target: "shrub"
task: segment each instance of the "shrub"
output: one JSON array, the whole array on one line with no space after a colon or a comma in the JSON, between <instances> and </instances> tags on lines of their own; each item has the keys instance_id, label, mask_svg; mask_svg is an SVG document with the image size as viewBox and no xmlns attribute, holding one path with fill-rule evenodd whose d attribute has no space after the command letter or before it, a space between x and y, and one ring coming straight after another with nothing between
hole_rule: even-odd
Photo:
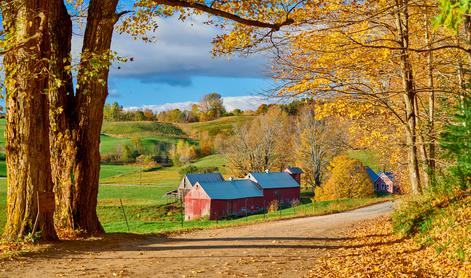
<instances>
[{"instance_id":1,"label":"shrub","mask_svg":"<svg viewBox=\"0 0 471 278\"><path fill-rule=\"evenodd\" d=\"M279 202L278 200L274 200L270 202L267 210L269 211L267 212L274 212L278 211L280 207Z\"/></svg>"},{"instance_id":2,"label":"shrub","mask_svg":"<svg viewBox=\"0 0 471 278\"><path fill-rule=\"evenodd\" d=\"M198 171L198 167L192 165L188 165L188 166L183 167L179 170L179 174L183 176L184 175L188 174L189 173L196 173Z\"/></svg>"},{"instance_id":3,"label":"shrub","mask_svg":"<svg viewBox=\"0 0 471 278\"><path fill-rule=\"evenodd\" d=\"M211 173L218 172L220 168L216 167L207 167L199 168L193 165L187 165L189 166L182 167L179 171L179 172L181 175L185 175L189 173Z\"/></svg>"},{"instance_id":4,"label":"shrub","mask_svg":"<svg viewBox=\"0 0 471 278\"><path fill-rule=\"evenodd\" d=\"M331 173L330 177L325 184L320 187L317 187L315 191L315 196L316 200L323 200L345 198L360 198L374 196L374 191L373 184L362 163L358 160L350 158L346 156L337 156L331 162L330 167Z\"/></svg>"}]
</instances>

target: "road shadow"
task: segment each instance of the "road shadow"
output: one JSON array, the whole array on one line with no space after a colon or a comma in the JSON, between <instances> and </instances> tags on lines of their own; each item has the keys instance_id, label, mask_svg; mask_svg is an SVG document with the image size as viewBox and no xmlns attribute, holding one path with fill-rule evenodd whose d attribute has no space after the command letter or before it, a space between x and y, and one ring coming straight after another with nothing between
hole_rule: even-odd
<instances>
[{"instance_id":1,"label":"road shadow","mask_svg":"<svg viewBox=\"0 0 471 278\"><path fill-rule=\"evenodd\" d=\"M99 253L104 252L138 252L135 256L127 258L120 257L119 259L138 259L148 260L152 258L188 258L191 253L192 258L203 258L208 256L204 254L206 251L225 250L252 250L261 249L272 250L289 249L293 251L300 250L325 250L348 249L367 247L373 247L379 245L391 245L399 242L402 240L380 241L371 243L359 244L352 244L351 240L360 239L355 237L243 237L201 238L168 238L144 235L126 234L117 233L119 234L109 234L100 239L88 240L73 240L60 242L51 244L46 248L41 251L26 253L21 257L37 259L60 259L66 257L77 259L90 259L90 254L97 254L92 259L113 259L106 257L100 257ZM185 252L180 256L169 256L168 251L184 251L198 251L189 253ZM140 258L138 254L152 252L152 255ZM231 257L246 257L247 255L240 251L240 255L234 255ZM208 244L215 241L218 244Z\"/></svg>"}]
</instances>

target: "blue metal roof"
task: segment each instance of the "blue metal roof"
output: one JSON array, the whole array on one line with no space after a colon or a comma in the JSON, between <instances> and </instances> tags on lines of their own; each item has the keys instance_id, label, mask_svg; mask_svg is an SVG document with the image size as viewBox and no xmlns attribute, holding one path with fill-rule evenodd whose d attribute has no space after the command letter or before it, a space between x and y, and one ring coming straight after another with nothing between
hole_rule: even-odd
<instances>
[{"instance_id":1,"label":"blue metal roof","mask_svg":"<svg viewBox=\"0 0 471 278\"><path fill-rule=\"evenodd\" d=\"M289 174L285 172L271 172L267 173L249 173L261 187L265 189L282 188L295 188L300 186L293 177Z\"/></svg>"},{"instance_id":2,"label":"blue metal roof","mask_svg":"<svg viewBox=\"0 0 471 278\"><path fill-rule=\"evenodd\" d=\"M378 174L375 173L372 169L367 166L368 167L365 167L368 174L373 183L380 178Z\"/></svg>"},{"instance_id":3,"label":"blue metal roof","mask_svg":"<svg viewBox=\"0 0 471 278\"><path fill-rule=\"evenodd\" d=\"M193 186L197 183L195 182L219 182L224 181L224 180L223 176L219 173L189 173L191 174L186 174L186 177L192 186Z\"/></svg>"},{"instance_id":4,"label":"blue metal roof","mask_svg":"<svg viewBox=\"0 0 471 278\"><path fill-rule=\"evenodd\" d=\"M292 174L300 174L305 173L298 167L289 167L285 170L287 170Z\"/></svg>"},{"instance_id":5,"label":"blue metal roof","mask_svg":"<svg viewBox=\"0 0 471 278\"><path fill-rule=\"evenodd\" d=\"M245 180L239 180L216 182L197 182L201 186L211 199L225 200L230 199L237 199L253 197L263 197L263 193L257 186L257 184L252 181L243 179Z\"/></svg>"}]
</instances>

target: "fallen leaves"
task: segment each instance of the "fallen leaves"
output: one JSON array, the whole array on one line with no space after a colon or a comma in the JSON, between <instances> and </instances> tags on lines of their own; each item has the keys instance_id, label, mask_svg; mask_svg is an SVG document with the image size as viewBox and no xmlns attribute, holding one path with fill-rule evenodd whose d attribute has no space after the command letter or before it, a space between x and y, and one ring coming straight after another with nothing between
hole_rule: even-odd
<instances>
[{"instance_id":1,"label":"fallen leaves","mask_svg":"<svg viewBox=\"0 0 471 278\"><path fill-rule=\"evenodd\" d=\"M470 238L470 226L461 222L455 223L453 231L449 229L441 237L435 233L443 230L444 225L437 224L435 229L429 234L435 238L435 243L425 246L420 242L420 238L403 239L398 235L393 234L390 220L387 216L377 219L363 222L357 225L346 234L345 240L339 243L339 248L334 252L332 257L322 257L313 265L311 271L305 276L310 277L470 277L471 265L469 261L460 261L455 257L449 256L449 252L437 252L436 247L445 241L450 244L454 241L449 239L455 234L465 240ZM466 213L462 211L462 215L468 215L471 206L467 205ZM470 248L466 244L463 248Z\"/></svg>"}]
</instances>

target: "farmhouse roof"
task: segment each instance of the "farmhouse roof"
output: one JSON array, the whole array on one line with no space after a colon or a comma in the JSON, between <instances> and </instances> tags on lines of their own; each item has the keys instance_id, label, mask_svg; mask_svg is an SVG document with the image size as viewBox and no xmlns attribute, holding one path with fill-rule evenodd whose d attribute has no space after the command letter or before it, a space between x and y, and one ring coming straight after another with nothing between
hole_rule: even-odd
<instances>
[{"instance_id":1,"label":"farmhouse roof","mask_svg":"<svg viewBox=\"0 0 471 278\"><path fill-rule=\"evenodd\" d=\"M212 199L224 200L237 199L247 198L254 197L263 197L263 193L257 186L257 184L250 180L242 179L244 180L237 180L217 182L198 182L198 183L208 195Z\"/></svg>"},{"instance_id":2,"label":"farmhouse roof","mask_svg":"<svg viewBox=\"0 0 471 278\"><path fill-rule=\"evenodd\" d=\"M374 183L380 178L379 175L374 172L371 168L367 166L368 167L365 167L367 172L373 183Z\"/></svg>"},{"instance_id":3,"label":"farmhouse roof","mask_svg":"<svg viewBox=\"0 0 471 278\"><path fill-rule=\"evenodd\" d=\"M286 188L294 188L300 186L293 177L289 174L285 172L271 172L267 173L249 173L254 179L263 189Z\"/></svg>"},{"instance_id":4,"label":"farmhouse roof","mask_svg":"<svg viewBox=\"0 0 471 278\"><path fill-rule=\"evenodd\" d=\"M224 180L223 176L219 173L189 173L191 174L186 174L185 176L193 187L197 182L204 182L208 183L215 182L219 182L224 181Z\"/></svg>"},{"instance_id":5,"label":"farmhouse roof","mask_svg":"<svg viewBox=\"0 0 471 278\"><path fill-rule=\"evenodd\" d=\"M297 167L287 167L286 170L288 173L293 174L300 174L304 173L301 168Z\"/></svg>"}]
</instances>

